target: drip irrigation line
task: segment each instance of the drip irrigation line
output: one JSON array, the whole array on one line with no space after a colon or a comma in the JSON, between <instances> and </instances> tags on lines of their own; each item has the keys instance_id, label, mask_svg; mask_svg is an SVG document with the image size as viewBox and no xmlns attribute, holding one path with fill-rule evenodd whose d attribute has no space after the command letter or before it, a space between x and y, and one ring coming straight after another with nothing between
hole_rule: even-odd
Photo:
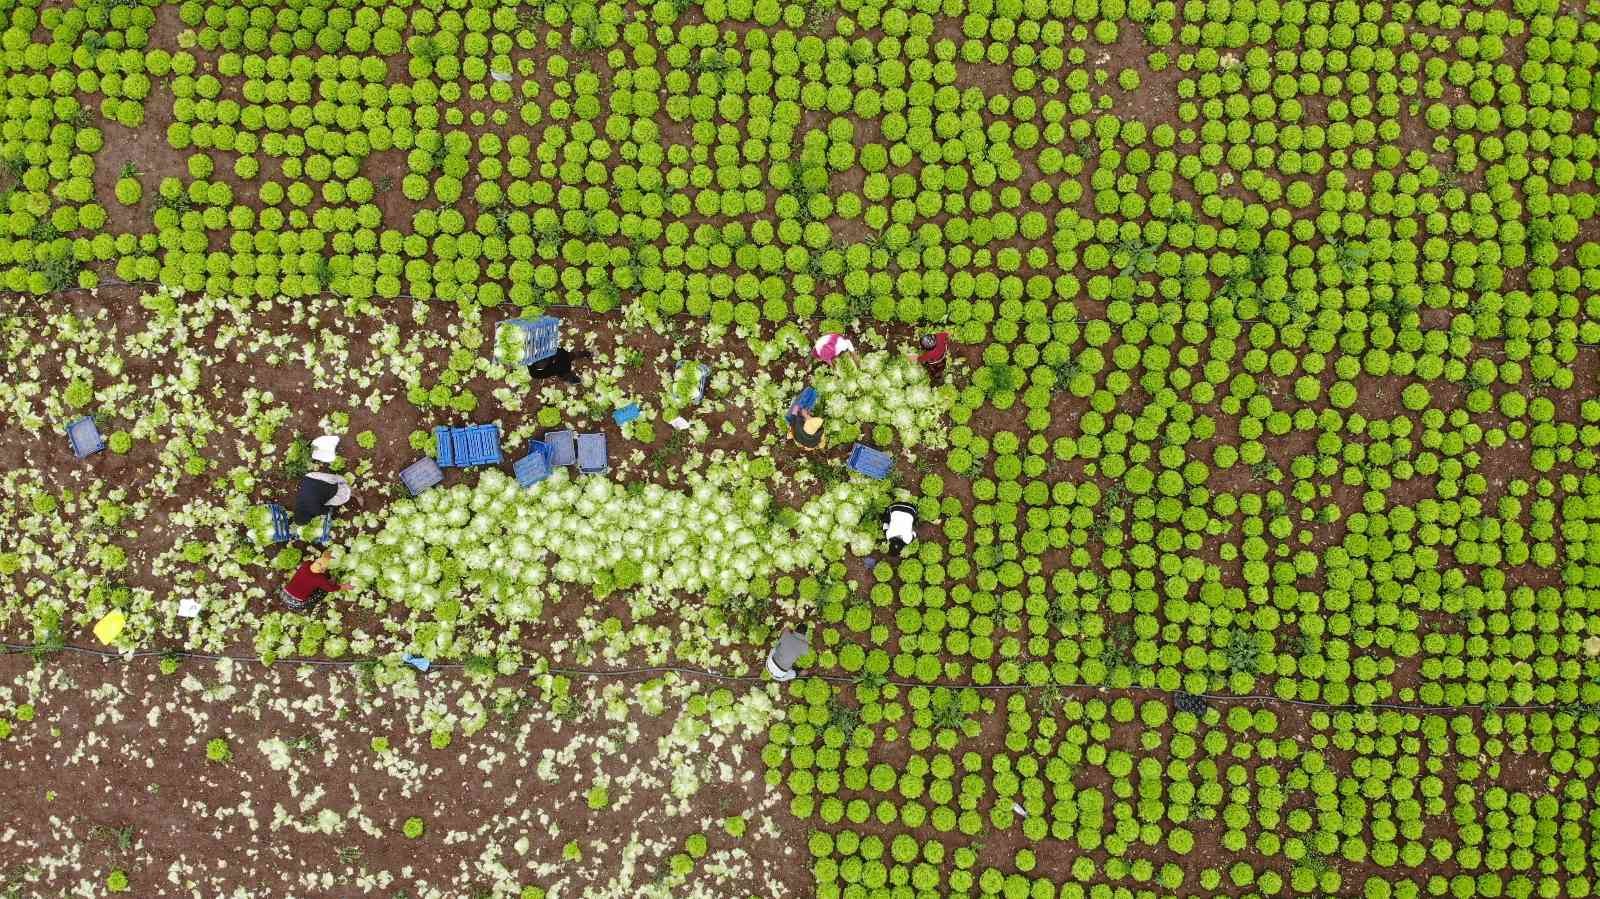
<instances>
[{"instance_id":1,"label":"drip irrigation line","mask_svg":"<svg viewBox=\"0 0 1600 899\"><path fill-rule=\"evenodd\" d=\"M106 282L92 288L68 286L44 295L56 296L66 293L88 293L104 288L123 286L130 288L160 288L161 282L124 282L118 278L107 278ZM592 315L611 315L626 312L627 307L620 304L614 309L599 310L576 302L536 302L533 306L539 309L577 309ZM454 302L407 293L399 293L394 296L370 296L365 302L395 301L393 299L409 299L414 302ZM669 318L708 318L704 315L695 315L691 312L662 312L658 310L657 314ZM1074 318L1069 325L1092 325L1097 322L1111 323L1105 318ZM1265 317L1229 319L1239 325L1255 325L1267 321ZM316 299L351 299L341 294L324 291L312 295ZM1574 347L1587 350L1600 349L1600 342L1573 342ZM1482 338L1471 338L1475 341L1510 341L1506 333ZM910 322L910 325L949 326L955 322ZM18 294L28 300L31 294ZM1435 328L1435 331L1448 331L1448 328ZM1050 322L1051 326L1067 322ZM821 318L820 314L812 318Z\"/></svg>"},{"instance_id":2,"label":"drip irrigation line","mask_svg":"<svg viewBox=\"0 0 1600 899\"><path fill-rule=\"evenodd\" d=\"M1599 714L1596 710L1558 704L1490 705L1439 705L1420 703L1333 703L1260 694L1200 694L1188 694L1208 703L1276 705L1335 711L1357 711L1374 710L1439 714L1488 711ZM1136 696L1172 696L1176 693L1148 687L1111 687L1087 684L1047 685L908 681L885 678L881 684L903 688L970 690L985 692L1069 692L1083 694ZM520 665L517 673L535 673L599 679L622 678L671 673L721 682L759 684L769 679L758 675L734 675L689 666L659 665L601 669L552 666L541 668ZM131 661L137 659L159 657L250 663L260 662L259 657L180 650L143 650L126 653L68 644L43 651L62 651L111 660ZM379 663L377 658L356 659L280 658L275 661L289 665L309 665L340 669ZM0 641L0 655L31 653L39 647ZM848 675L814 674L805 676L833 683L854 684L859 679ZM462 670L467 666L457 662L431 663L429 670Z\"/></svg>"},{"instance_id":3,"label":"drip irrigation line","mask_svg":"<svg viewBox=\"0 0 1600 899\"><path fill-rule=\"evenodd\" d=\"M65 293L89 293L100 288L114 288L121 285L130 288L160 288L161 282L124 282L120 280L108 280L93 288L82 288L67 286L44 296L58 296ZM533 306L543 310L557 309L580 310L590 315L620 315L628 309L620 304L616 309L600 310L574 302L539 302ZM414 302L452 302L436 298L424 298L408 293L401 293L394 296L372 296L365 301L380 302L407 299ZM665 318L693 318L710 321L706 315L695 315L691 312L662 312L658 309L655 314ZM1107 322L1106 318L1074 318L1069 325L1091 325L1095 322ZM1589 350L1600 349L1600 342L1573 342L1574 349ZM1257 325L1267 318L1233 318L1229 321L1243 325ZM341 294L324 292L312 295L316 299L351 299ZM1471 338L1481 342L1504 342L1510 339L1505 333L1491 338ZM911 326L954 326L953 322L911 322ZM1479 347L1484 352L1506 352L1506 347ZM821 320L822 315L811 315L812 320ZM1445 331L1449 328L1435 328L1435 331ZM1054 326L1063 322L1049 322Z\"/></svg>"}]
</instances>

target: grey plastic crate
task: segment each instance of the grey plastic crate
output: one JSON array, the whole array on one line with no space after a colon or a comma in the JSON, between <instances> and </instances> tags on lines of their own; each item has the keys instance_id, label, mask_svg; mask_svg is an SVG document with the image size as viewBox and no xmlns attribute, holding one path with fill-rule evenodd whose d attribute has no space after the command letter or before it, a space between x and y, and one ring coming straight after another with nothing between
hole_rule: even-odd
<instances>
[{"instance_id":1,"label":"grey plastic crate","mask_svg":"<svg viewBox=\"0 0 1600 899\"><path fill-rule=\"evenodd\" d=\"M547 432L542 441L549 447L550 457L549 461L552 466L562 466L574 464L577 460L576 436L574 431L569 429Z\"/></svg>"},{"instance_id":2,"label":"grey plastic crate","mask_svg":"<svg viewBox=\"0 0 1600 899\"><path fill-rule=\"evenodd\" d=\"M402 482L411 494L415 496L441 483L443 479L443 472L437 463L431 458L424 457L401 471L399 477Z\"/></svg>"},{"instance_id":3,"label":"grey plastic crate","mask_svg":"<svg viewBox=\"0 0 1600 899\"><path fill-rule=\"evenodd\" d=\"M609 465L605 433L586 433L577 435L576 444L577 466L581 474L597 474L607 472Z\"/></svg>"},{"instance_id":4,"label":"grey plastic crate","mask_svg":"<svg viewBox=\"0 0 1600 899\"><path fill-rule=\"evenodd\" d=\"M105 449L106 444L92 417L85 416L68 423L66 431L73 450L77 458L81 459Z\"/></svg>"}]
</instances>

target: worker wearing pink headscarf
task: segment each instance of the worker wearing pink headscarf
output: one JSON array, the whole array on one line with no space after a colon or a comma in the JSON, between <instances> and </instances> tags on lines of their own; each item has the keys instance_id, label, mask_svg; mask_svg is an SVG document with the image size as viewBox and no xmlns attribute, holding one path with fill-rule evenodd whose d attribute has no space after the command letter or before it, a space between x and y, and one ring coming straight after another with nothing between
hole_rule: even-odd
<instances>
[{"instance_id":1,"label":"worker wearing pink headscarf","mask_svg":"<svg viewBox=\"0 0 1600 899\"><path fill-rule=\"evenodd\" d=\"M853 342L843 335L836 333L827 333L817 340L814 346L814 352L817 358L825 363L832 364L840 355L856 351Z\"/></svg>"}]
</instances>

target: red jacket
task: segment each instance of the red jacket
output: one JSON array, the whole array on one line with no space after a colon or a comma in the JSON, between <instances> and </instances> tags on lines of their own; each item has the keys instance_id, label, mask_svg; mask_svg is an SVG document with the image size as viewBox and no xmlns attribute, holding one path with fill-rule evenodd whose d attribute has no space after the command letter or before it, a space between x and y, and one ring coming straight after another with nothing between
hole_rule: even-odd
<instances>
[{"instance_id":1,"label":"red jacket","mask_svg":"<svg viewBox=\"0 0 1600 899\"><path fill-rule=\"evenodd\" d=\"M925 351L917 357L917 361L925 366L936 367L943 364L947 353L949 336L948 332L940 331L934 337L935 342L933 347Z\"/></svg>"},{"instance_id":2,"label":"red jacket","mask_svg":"<svg viewBox=\"0 0 1600 899\"><path fill-rule=\"evenodd\" d=\"M290 595L301 601L308 601L315 590L332 591L337 590L339 585L325 574L312 570L313 560L303 563L288 583L285 589Z\"/></svg>"}]
</instances>

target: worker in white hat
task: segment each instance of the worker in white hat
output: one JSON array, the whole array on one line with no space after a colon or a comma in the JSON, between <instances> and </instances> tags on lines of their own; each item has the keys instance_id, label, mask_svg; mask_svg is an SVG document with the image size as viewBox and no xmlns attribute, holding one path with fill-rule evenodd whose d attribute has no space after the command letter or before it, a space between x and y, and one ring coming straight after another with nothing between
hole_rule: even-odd
<instances>
[{"instance_id":1,"label":"worker in white hat","mask_svg":"<svg viewBox=\"0 0 1600 899\"><path fill-rule=\"evenodd\" d=\"M306 523L346 503L351 497L351 491L348 481L341 476L327 472L313 471L306 474L301 480L295 501L293 521L297 525ZM323 435L312 441L311 458L315 463L330 464L336 459L340 437L333 435Z\"/></svg>"}]
</instances>

